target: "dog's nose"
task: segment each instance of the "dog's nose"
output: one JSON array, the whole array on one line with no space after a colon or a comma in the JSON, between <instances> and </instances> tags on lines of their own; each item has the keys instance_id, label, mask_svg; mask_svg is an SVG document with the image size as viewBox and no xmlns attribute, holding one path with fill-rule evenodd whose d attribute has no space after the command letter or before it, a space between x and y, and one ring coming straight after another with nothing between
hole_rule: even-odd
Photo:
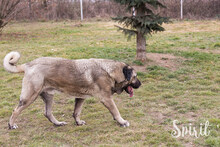
<instances>
[{"instance_id":1,"label":"dog's nose","mask_svg":"<svg viewBox=\"0 0 220 147\"><path fill-rule=\"evenodd\" d=\"M131 86L136 89L140 87L141 86L141 82L137 79L137 81L133 84Z\"/></svg>"},{"instance_id":2,"label":"dog's nose","mask_svg":"<svg viewBox=\"0 0 220 147\"><path fill-rule=\"evenodd\" d=\"M140 81L138 79L138 86L139 84L138 88L142 85Z\"/></svg>"}]
</instances>

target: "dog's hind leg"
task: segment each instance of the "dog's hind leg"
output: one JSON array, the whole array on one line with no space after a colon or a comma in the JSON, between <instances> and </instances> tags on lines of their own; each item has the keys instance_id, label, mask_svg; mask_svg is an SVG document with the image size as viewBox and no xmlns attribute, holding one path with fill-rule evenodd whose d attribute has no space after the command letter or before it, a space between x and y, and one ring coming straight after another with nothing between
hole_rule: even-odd
<instances>
[{"instance_id":1,"label":"dog's hind leg","mask_svg":"<svg viewBox=\"0 0 220 147\"><path fill-rule=\"evenodd\" d=\"M15 124L16 119L20 113L32 103L35 101L39 94L42 88L42 84L38 84L34 85L32 81L26 80L28 79L24 77L23 80L22 86L22 90L20 98L19 104L14 110L11 116L8 124L10 130L11 129L15 129L19 127ZM40 82L40 79L39 80Z\"/></svg>"},{"instance_id":2,"label":"dog's hind leg","mask_svg":"<svg viewBox=\"0 0 220 147\"><path fill-rule=\"evenodd\" d=\"M84 99L80 98L76 98L75 101L75 106L73 116L75 120L77 125L84 125L87 123L83 120L80 120L80 115L82 108L82 104L83 106Z\"/></svg>"},{"instance_id":3,"label":"dog's hind leg","mask_svg":"<svg viewBox=\"0 0 220 147\"><path fill-rule=\"evenodd\" d=\"M60 122L53 116L52 111L53 95L51 94L46 93L48 92L42 92L40 95L45 103L45 117L51 122L55 125L58 126L62 126L68 124L65 122Z\"/></svg>"}]
</instances>

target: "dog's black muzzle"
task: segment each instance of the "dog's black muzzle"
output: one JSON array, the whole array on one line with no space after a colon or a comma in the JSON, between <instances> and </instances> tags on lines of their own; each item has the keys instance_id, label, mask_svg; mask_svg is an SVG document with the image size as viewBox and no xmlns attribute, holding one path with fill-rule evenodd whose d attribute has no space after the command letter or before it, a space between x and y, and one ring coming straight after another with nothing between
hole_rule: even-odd
<instances>
[{"instance_id":1,"label":"dog's black muzzle","mask_svg":"<svg viewBox=\"0 0 220 147\"><path fill-rule=\"evenodd\" d=\"M129 84L134 88L136 89L140 87L141 86L141 82L137 79L138 80L134 83Z\"/></svg>"}]
</instances>

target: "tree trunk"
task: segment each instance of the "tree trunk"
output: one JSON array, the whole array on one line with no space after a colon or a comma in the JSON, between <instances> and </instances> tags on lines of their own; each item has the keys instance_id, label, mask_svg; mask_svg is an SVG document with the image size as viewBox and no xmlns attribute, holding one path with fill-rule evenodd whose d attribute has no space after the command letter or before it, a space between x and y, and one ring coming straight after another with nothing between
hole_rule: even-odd
<instances>
[{"instance_id":1,"label":"tree trunk","mask_svg":"<svg viewBox=\"0 0 220 147\"><path fill-rule=\"evenodd\" d=\"M43 4L44 8L47 8L48 5L47 0L43 0Z\"/></svg>"},{"instance_id":2,"label":"tree trunk","mask_svg":"<svg viewBox=\"0 0 220 147\"><path fill-rule=\"evenodd\" d=\"M31 0L28 1L29 5L29 19L32 19L33 18L32 13L32 11Z\"/></svg>"},{"instance_id":3,"label":"tree trunk","mask_svg":"<svg viewBox=\"0 0 220 147\"><path fill-rule=\"evenodd\" d=\"M137 37L136 45L137 43L137 48L136 52L137 56L136 55L136 60L138 60L142 61L142 62L146 60L146 39L144 34L140 31L142 29L137 29L137 35L136 39ZM145 6L143 5L139 6L141 7L136 8L137 11L136 16L144 16L145 14Z\"/></svg>"},{"instance_id":4,"label":"tree trunk","mask_svg":"<svg viewBox=\"0 0 220 147\"><path fill-rule=\"evenodd\" d=\"M136 40L137 45L136 56L137 54L136 59L137 60L143 61L142 62L146 60L146 40L145 35L139 32L137 34L137 42Z\"/></svg>"}]
</instances>

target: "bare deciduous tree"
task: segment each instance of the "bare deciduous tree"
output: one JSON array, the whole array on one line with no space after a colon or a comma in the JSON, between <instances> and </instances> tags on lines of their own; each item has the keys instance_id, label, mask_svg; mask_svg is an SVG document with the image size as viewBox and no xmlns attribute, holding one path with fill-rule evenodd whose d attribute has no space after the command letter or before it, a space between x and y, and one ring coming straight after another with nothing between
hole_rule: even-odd
<instances>
[{"instance_id":1,"label":"bare deciduous tree","mask_svg":"<svg viewBox=\"0 0 220 147\"><path fill-rule=\"evenodd\" d=\"M5 26L6 26L13 15L16 11L16 6L22 1L20 0L0 0L0 34L1 32L4 27Z\"/></svg>"}]
</instances>

